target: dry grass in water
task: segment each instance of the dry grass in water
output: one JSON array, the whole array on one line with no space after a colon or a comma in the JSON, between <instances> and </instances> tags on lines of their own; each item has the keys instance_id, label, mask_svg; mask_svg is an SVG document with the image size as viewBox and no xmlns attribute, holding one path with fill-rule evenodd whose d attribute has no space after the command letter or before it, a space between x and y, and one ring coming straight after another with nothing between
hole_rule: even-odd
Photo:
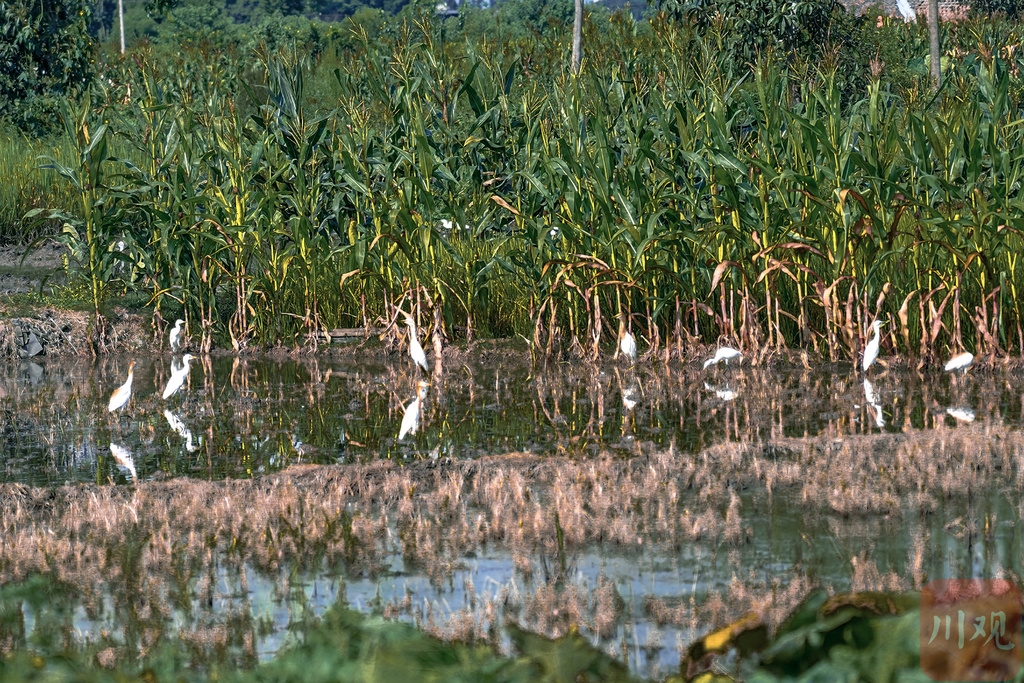
<instances>
[{"instance_id":1,"label":"dry grass in water","mask_svg":"<svg viewBox=\"0 0 1024 683\"><path fill-rule=\"evenodd\" d=\"M140 483L136 487L76 485L46 490L10 484L0 487L0 526L5 540L0 559L0 582L17 582L36 572L49 573L79 591L88 614L96 612L105 592L147 624L136 646L143 651L162 634L168 616L196 594L212 605L220 570L244 578L246 565L277 578L283 595L295 570L341 569L349 576L381 577L396 557L443 588L468 557L495 550L509 554L517 577L498 591L480 592L471 584L464 585L467 608L447 613L408 594L383 606L387 616L409 615L423 628L452 639L497 641L503 618L554 637L578 627L609 646L629 608L612 581L602 576L593 586L578 585L571 573L572 558L593 547L625 556L675 556L682 547L701 542L735 555L737 572L727 590L703 600L647 598L643 610L656 625L705 630L752 610L775 624L816 584L798 569L785 578L741 573L738 549L755 539L754 518L774 497L787 496L807 515L829 518L836 533L875 517L904 518L908 524L936 511L944 501L1006 486L1020 489L1024 435L996 426L973 425L952 430L909 431L899 434L774 440L767 446L726 444L692 455L660 450L629 459L578 459L513 455L460 462L448 460L295 468L254 479L213 482L183 479ZM925 533L918 527L903 575L879 569L863 547L849 553L851 585L855 590L902 590L919 586L924 578ZM211 623L190 632L198 649L227 647L221 623ZM240 647L252 653L252 638Z\"/></svg>"}]
</instances>

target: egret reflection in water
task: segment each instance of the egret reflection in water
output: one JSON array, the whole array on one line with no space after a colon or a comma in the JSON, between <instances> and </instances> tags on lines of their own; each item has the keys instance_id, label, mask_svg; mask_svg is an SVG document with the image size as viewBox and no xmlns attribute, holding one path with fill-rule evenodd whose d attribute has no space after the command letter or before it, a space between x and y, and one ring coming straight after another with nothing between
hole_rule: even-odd
<instances>
[{"instance_id":1,"label":"egret reflection in water","mask_svg":"<svg viewBox=\"0 0 1024 683\"><path fill-rule=\"evenodd\" d=\"M879 402L874 386L866 377L863 382L863 387L865 396L865 400L874 417L875 425L880 428L885 428L885 419L882 407Z\"/></svg>"},{"instance_id":2,"label":"egret reflection in water","mask_svg":"<svg viewBox=\"0 0 1024 683\"><path fill-rule=\"evenodd\" d=\"M172 357L171 375L161 397L166 400L178 391L187 379L190 369L190 363L194 357L190 354L185 354L181 360L181 364L176 366L174 359Z\"/></svg>"},{"instance_id":3,"label":"egret reflection in water","mask_svg":"<svg viewBox=\"0 0 1024 683\"><path fill-rule=\"evenodd\" d=\"M721 386L712 385L706 382L704 384L705 389L713 392L716 396L718 398L724 402L729 402L735 400L739 394L728 385L728 384Z\"/></svg>"},{"instance_id":4,"label":"egret reflection in water","mask_svg":"<svg viewBox=\"0 0 1024 683\"><path fill-rule=\"evenodd\" d=\"M639 387L635 382L627 387L622 391L622 400L623 406L627 411L631 411L635 408L639 401Z\"/></svg>"},{"instance_id":5,"label":"egret reflection in water","mask_svg":"<svg viewBox=\"0 0 1024 683\"><path fill-rule=\"evenodd\" d=\"M846 439L874 431L871 420L850 409L858 377L848 374L754 367L712 376L693 367L642 368L635 373L601 372L567 363L539 371L505 362L500 353L439 379L431 389L430 416L418 426L420 453L461 459L503 453L614 453L607 463L624 462L623 454L648 452L650 485L628 477L622 491L668 491L680 479L673 459L708 467L687 453L721 454L717 463L728 463L733 453L751 453L770 476L785 477L766 499L756 478L749 489L737 489L735 517L746 541L720 553L721 529L701 532L692 518L695 539L655 546L645 538L642 555L621 558L622 548L614 543L610 556L581 553L580 571L594 577L618 572L637 581L620 586L664 586L663 596L620 590L632 603L623 611L644 616L644 599L663 608L685 603L687 585L698 586L698 577L680 574L679 566L700 568L700 585L725 584L738 572L760 573L767 556L776 561L771 573L812 566L817 582L847 580L851 554L873 571L871 552L904 560L919 538L936 546L935 556L953 556L967 544L953 537L943 549L947 523L973 509L944 502L932 514L908 516L906 526L857 511L867 489L857 488L832 500L823 484L807 496L809 514L793 491L817 486L790 457L784 441L796 438L827 447L844 440L855 455L863 443L863 463L875 464L877 444L913 444L915 439L972 444L976 430L967 427L934 435L961 411L1004 433L1020 432L1023 397L1017 381L967 382L967 390L950 392L938 372L919 375L890 370L883 384L862 383L864 398L876 417L907 433L908 438ZM213 358L204 374L193 376L192 391L172 413L156 398L166 379L166 358L141 358L135 389L139 399L125 436L110 446L111 458L135 481L133 450L144 474L200 475L204 478L247 477L297 463L294 452L309 443L317 448L300 461L332 462L339 443L355 461L368 462L392 453L399 409L392 392L393 366L409 368L404 350L395 363L350 363L334 358L291 360ZM44 378L32 388L25 379L10 382L11 397L2 402L17 417L9 421L12 447L7 476L59 484L79 474L28 467L68 452L67 444L100 445L87 474L106 476L112 465L102 462L109 436L97 422L110 381L88 363L48 361ZM365 604L379 592L399 602L411 592L422 603L416 573L408 583L354 575L347 591ZM511 562L486 556L480 546L473 557L452 553L470 575L480 587L497 565L520 588L526 580L513 572ZM195 447L194 431L202 440L202 457L185 456L174 433ZM823 474L847 463L819 457L813 466ZM684 491L663 509L677 511L696 494ZM973 547L996 556L1002 546L984 540ZM1018 558L1004 523L1006 557ZM721 519L727 500L720 499L708 518ZM709 478L708 491L728 490L722 479ZM733 473L747 477L746 460L738 459ZM599 585L597 578L579 591L589 597ZM865 467L863 481L873 484L876 470ZM796 533L775 531L800 519ZM90 463L85 449L79 457L69 467ZM440 591L436 600L451 600L456 591ZM1006 521L1014 510L992 507ZM596 486L611 490L610 482L595 478ZM787 556L788 548L801 548L797 558ZM589 459L583 468L607 466ZM665 628L667 642L676 642L674 633ZM639 505L622 510L658 509ZM401 395L408 402L410 381Z\"/></svg>"},{"instance_id":6,"label":"egret reflection in water","mask_svg":"<svg viewBox=\"0 0 1024 683\"><path fill-rule=\"evenodd\" d=\"M972 422L976 419L976 415L975 411L969 408L961 407L947 407L945 412L956 420L962 422Z\"/></svg>"},{"instance_id":7,"label":"egret reflection in water","mask_svg":"<svg viewBox=\"0 0 1024 683\"><path fill-rule=\"evenodd\" d=\"M1024 404L1020 383L1008 370L1006 381L960 382L960 390L936 381L936 375L887 370L885 394L899 397L890 403L874 382L863 396L851 397L852 376L790 367L753 367L721 374L717 381L694 366L643 366L631 370L610 361L605 368L565 362L532 369L528 359L501 351L461 363L459 371L442 374L430 387L437 399L419 404L431 417L417 426L418 446L426 454L436 447L468 458L514 452L557 453L635 452L637 443L654 450L675 446L691 454L721 443L761 443L775 438L870 433L884 426L904 432L933 429L942 424L947 406L972 409L989 424L1018 428ZM190 392L170 409L176 420L167 419L160 395L168 379L167 356L139 357L132 389L137 409L119 424L97 424L95 416L108 408L104 388L126 378L108 375L102 364L83 363L78 359L49 359L36 386L12 363L0 378L9 396L2 401L11 414L7 480L28 483L90 481L96 468L81 468L68 459L69 450L91 439L105 451L110 439L136 453L146 453L147 463L168 475L230 477L283 468L298 462L335 463L342 432L348 458L359 461L394 457L400 424L416 388L396 400L391 387L415 384L404 344L400 357L358 363L339 358L274 359L250 356L201 358L203 373L190 375ZM621 441L623 414L629 413L634 442ZM870 405L871 417L850 411L850 402ZM291 438L294 433L311 449L298 453ZM153 442L175 445L159 451ZM206 458L186 457L202 450ZM191 444L178 421L192 434Z\"/></svg>"},{"instance_id":8,"label":"egret reflection in water","mask_svg":"<svg viewBox=\"0 0 1024 683\"><path fill-rule=\"evenodd\" d=\"M420 417L422 402L426 397L427 393L428 383L422 380L417 383L417 395L405 408L403 417L398 437L399 442L408 434L415 434L419 427Z\"/></svg>"},{"instance_id":9,"label":"egret reflection in water","mask_svg":"<svg viewBox=\"0 0 1024 683\"><path fill-rule=\"evenodd\" d=\"M163 414L172 430L184 439L186 451L191 453L197 450L193 435L191 431L180 418L169 410L165 409Z\"/></svg>"},{"instance_id":10,"label":"egret reflection in water","mask_svg":"<svg viewBox=\"0 0 1024 683\"><path fill-rule=\"evenodd\" d=\"M117 466L128 475L129 475L133 483L137 481L137 474L133 455L127 448L111 442L109 446L111 454Z\"/></svg>"}]
</instances>

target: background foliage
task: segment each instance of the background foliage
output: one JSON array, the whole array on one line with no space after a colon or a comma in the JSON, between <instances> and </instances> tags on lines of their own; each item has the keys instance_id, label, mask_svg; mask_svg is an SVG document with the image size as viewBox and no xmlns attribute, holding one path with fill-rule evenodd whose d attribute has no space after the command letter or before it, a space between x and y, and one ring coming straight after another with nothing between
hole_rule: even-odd
<instances>
[{"instance_id":1,"label":"background foliage","mask_svg":"<svg viewBox=\"0 0 1024 683\"><path fill-rule=\"evenodd\" d=\"M93 43L87 31L90 9L89 0L41 0L37 2L22 2L18 0L0 0L0 119L5 119L24 129L35 131L54 125L58 99L79 95L93 76Z\"/></svg>"}]
</instances>

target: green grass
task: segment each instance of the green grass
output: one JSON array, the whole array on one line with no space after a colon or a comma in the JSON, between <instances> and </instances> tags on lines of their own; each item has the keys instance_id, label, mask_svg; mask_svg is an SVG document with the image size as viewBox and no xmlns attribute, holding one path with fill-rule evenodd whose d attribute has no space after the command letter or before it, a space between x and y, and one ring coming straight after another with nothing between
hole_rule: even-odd
<instances>
[{"instance_id":1,"label":"green grass","mask_svg":"<svg viewBox=\"0 0 1024 683\"><path fill-rule=\"evenodd\" d=\"M70 200L69 190L54 173L40 169L39 157L44 154L66 159L74 154L73 145L66 139L61 137L39 140L32 140L16 130L0 123L0 178L5 179L0 185L0 243L26 244L42 234L55 231L59 226L24 220L24 216L32 209L67 205Z\"/></svg>"}]
</instances>

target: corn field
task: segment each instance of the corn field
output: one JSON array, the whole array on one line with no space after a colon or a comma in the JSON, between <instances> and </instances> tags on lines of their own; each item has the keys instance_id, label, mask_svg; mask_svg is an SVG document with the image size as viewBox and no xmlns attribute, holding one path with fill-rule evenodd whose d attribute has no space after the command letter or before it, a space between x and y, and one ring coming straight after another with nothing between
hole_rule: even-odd
<instances>
[{"instance_id":1,"label":"corn field","mask_svg":"<svg viewBox=\"0 0 1024 683\"><path fill-rule=\"evenodd\" d=\"M933 97L926 83L896 91L881 79L882 64L860 93L844 93L834 64L787 62L767 54L751 66L729 63L710 39L663 20L644 33L627 16L587 41L587 60L579 78L569 75L565 45L545 39L514 45L446 41L431 20L405 25L388 40L364 41L357 52L309 58L296 52L261 53L234 62L226 58L166 60L142 51L117 65L109 87L64 116L76 153L44 164L69 182L68 204L51 211L91 286L91 304L100 315L112 294L128 289L146 293L158 321L183 315L205 349L222 342L234 348L315 341L332 327L387 326L405 309L438 340L471 340L474 335L527 338L538 355L565 353L592 359L615 342L619 313L650 352L670 357L692 345L728 341L755 355L797 346L836 360L857 357L872 319L883 319L887 351L918 357L926 363L960 349L991 357L1024 352L1024 238L1024 132L1021 128L1019 27L976 24L960 29L942 91ZM905 38L927 54L926 35L911 26Z\"/></svg>"}]
</instances>

